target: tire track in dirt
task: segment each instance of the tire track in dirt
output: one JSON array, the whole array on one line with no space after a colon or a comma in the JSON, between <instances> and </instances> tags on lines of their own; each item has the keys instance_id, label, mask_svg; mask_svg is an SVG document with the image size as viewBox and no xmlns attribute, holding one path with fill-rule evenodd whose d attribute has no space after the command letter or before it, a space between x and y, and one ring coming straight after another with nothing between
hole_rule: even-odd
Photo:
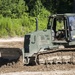
<instances>
[{"instance_id":1,"label":"tire track in dirt","mask_svg":"<svg viewBox=\"0 0 75 75\"><path fill-rule=\"evenodd\" d=\"M52 71L48 72L50 71L42 72L16 72L10 73L0 74L3 75L75 75L75 70L66 71L62 71L58 70L56 71Z\"/></svg>"}]
</instances>

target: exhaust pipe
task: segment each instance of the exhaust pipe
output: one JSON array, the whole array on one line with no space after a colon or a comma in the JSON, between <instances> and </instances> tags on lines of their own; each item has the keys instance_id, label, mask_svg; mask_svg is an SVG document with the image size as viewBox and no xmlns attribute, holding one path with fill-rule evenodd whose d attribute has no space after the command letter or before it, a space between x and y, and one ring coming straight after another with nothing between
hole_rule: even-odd
<instances>
[{"instance_id":1,"label":"exhaust pipe","mask_svg":"<svg viewBox=\"0 0 75 75\"><path fill-rule=\"evenodd\" d=\"M38 31L38 18L36 18L36 31Z\"/></svg>"}]
</instances>

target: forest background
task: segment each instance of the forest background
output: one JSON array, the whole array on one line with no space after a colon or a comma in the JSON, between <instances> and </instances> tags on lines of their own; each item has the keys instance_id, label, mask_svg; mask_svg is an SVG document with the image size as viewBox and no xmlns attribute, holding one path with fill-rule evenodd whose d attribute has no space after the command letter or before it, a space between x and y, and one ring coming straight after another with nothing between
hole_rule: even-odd
<instances>
[{"instance_id":1,"label":"forest background","mask_svg":"<svg viewBox=\"0 0 75 75\"><path fill-rule=\"evenodd\" d=\"M75 8L74 9L75 1L75 0L0 0L0 37L10 37L19 36L23 36L27 33L30 32L35 31L35 22L36 24L35 18L38 17L39 23L38 22L39 26L39 30L44 29L46 28L49 15L59 13L73 13L73 12Z\"/></svg>"}]
</instances>

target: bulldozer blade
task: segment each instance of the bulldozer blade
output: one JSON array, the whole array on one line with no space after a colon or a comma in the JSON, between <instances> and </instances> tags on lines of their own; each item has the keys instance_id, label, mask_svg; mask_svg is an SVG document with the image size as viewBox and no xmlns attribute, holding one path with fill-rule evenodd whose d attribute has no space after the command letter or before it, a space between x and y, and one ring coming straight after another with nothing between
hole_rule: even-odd
<instances>
[{"instance_id":1,"label":"bulldozer blade","mask_svg":"<svg viewBox=\"0 0 75 75\"><path fill-rule=\"evenodd\" d=\"M5 64L13 62L17 62L20 57L22 54L22 53L21 49L17 48L0 48L0 66L3 62Z\"/></svg>"}]
</instances>

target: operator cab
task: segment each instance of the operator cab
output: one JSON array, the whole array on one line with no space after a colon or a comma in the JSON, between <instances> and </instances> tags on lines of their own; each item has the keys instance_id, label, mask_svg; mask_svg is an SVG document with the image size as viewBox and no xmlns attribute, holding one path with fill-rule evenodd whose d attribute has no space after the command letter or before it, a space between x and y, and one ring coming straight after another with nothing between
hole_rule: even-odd
<instances>
[{"instance_id":1,"label":"operator cab","mask_svg":"<svg viewBox=\"0 0 75 75\"><path fill-rule=\"evenodd\" d=\"M65 26L64 21L65 21L64 17L58 16L59 17L55 17L53 20L53 25L52 30L53 30L55 35L54 36L54 40L64 40L65 38Z\"/></svg>"},{"instance_id":2,"label":"operator cab","mask_svg":"<svg viewBox=\"0 0 75 75\"><path fill-rule=\"evenodd\" d=\"M54 33L53 32L54 36L55 37L51 37L54 38L53 41L63 41L61 42L65 41L70 42L75 40L75 15L71 14L56 14L58 15L54 15L50 16L47 29L51 29Z\"/></svg>"}]
</instances>

